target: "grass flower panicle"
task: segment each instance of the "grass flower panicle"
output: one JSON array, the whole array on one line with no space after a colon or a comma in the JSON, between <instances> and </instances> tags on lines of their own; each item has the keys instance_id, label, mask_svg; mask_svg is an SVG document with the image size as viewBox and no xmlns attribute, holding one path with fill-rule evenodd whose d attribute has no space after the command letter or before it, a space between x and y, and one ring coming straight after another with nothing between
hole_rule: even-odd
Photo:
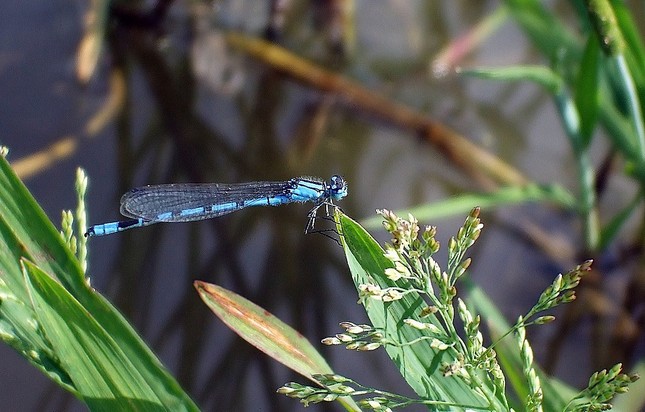
<instances>
[{"instance_id":1,"label":"grass flower panicle","mask_svg":"<svg viewBox=\"0 0 645 412\"><path fill-rule=\"evenodd\" d=\"M598 411L611 409L610 401L618 394L628 392L628 385L639 379L638 374L629 374L621 373L622 369L622 364L618 363L608 371L604 369L595 373L591 376L587 387L571 400L564 411Z\"/></svg>"},{"instance_id":2,"label":"grass flower panicle","mask_svg":"<svg viewBox=\"0 0 645 412\"><path fill-rule=\"evenodd\" d=\"M526 327L552 322L556 317L539 313L576 299L574 289L591 266L590 259L563 275L558 275L540 296L536 304L497 340L487 346L480 328L482 321L480 315L473 312L464 299L457 297L457 281L467 273L473 261L465 254L479 237L483 226L479 218L479 208L474 208L456 235L448 243L448 263L445 271L432 257L439 249L439 242L435 240L436 228L428 226L421 232L417 219L411 216L403 220L387 209L377 211L383 218L383 226L392 236L391 242L385 245L382 255L386 260L377 272L364 276L358 283L359 301L367 310L399 317L388 323L377 323L378 327L342 321L343 332L321 340L324 345L344 345L348 350L369 351L384 347L406 348L423 347L418 353L440 355L439 378L459 380L478 402L473 404L421 398L415 399L363 386L348 378L329 375L314 375L323 388L306 387L291 383L278 391L299 400L305 405L336 399L341 396L351 396L362 409L378 411L388 411L414 404L421 404L443 409L454 407L470 410L513 410L507 397L506 376L497 359L496 346L507 336L514 333L527 391L521 406L523 410L539 412L543 410L544 392L534 362L533 351L526 337ZM621 364L608 371L602 371L592 376L587 387L564 408L571 411L602 410L615 394L626 391L628 384L638 378L633 375L620 374ZM390 305L401 305L400 311L387 312Z\"/></svg>"},{"instance_id":3,"label":"grass flower panicle","mask_svg":"<svg viewBox=\"0 0 645 412\"><path fill-rule=\"evenodd\" d=\"M526 337L526 332L525 327L521 326L516 328L517 341L520 349L520 355L523 365L524 374L528 381L529 393L525 402L527 411L533 411L538 412L542 411L543 392L541 386L540 380L534 367L533 351ZM516 324L523 325L523 320L521 316Z\"/></svg>"},{"instance_id":4,"label":"grass flower panicle","mask_svg":"<svg viewBox=\"0 0 645 412\"><path fill-rule=\"evenodd\" d=\"M85 233L86 228L87 216L85 205L85 199L88 183L88 178L83 169L78 168L76 174L75 189L77 196L77 208L75 214L70 210L62 210L61 229L60 233L65 243L72 253L77 257L83 273L85 273L88 265L87 240L84 236L76 236L76 233ZM76 220L76 232L73 227Z\"/></svg>"},{"instance_id":5,"label":"grass flower panicle","mask_svg":"<svg viewBox=\"0 0 645 412\"><path fill-rule=\"evenodd\" d=\"M332 337L327 337L321 340L321 343L329 346L336 345L345 345L346 349L350 350L365 351L371 351L379 348L385 341L382 333L369 325L357 325L351 322L341 322L339 325L345 329L345 333L339 333Z\"/></svg>"}]
</instances>

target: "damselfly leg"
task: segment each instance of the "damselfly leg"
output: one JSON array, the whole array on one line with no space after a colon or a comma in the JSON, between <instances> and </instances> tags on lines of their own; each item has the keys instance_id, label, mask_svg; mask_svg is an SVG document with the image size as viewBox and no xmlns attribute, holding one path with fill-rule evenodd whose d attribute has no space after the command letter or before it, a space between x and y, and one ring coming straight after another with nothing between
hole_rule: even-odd
<instances>
[{"instance_id":1,"label":"damselfly leg","mask_svg":"<svg viewBox=\"0 0 645 412\"><path fill-rule=\"evenodd\" d=\"M335 220L333 216L333 211L340 208L331 201L332 200L325 199L312 208L307 215L307 223L305 229L305 234L315 233L320 234L333 240L338 244L342 246L339 239L342 234L335 229ZM317 220L321 220L334 223L334 227L318 229L315 226ZM317 211L322 207L324 207L324 213L320 216Z\"/></svg>"}]
</instances>

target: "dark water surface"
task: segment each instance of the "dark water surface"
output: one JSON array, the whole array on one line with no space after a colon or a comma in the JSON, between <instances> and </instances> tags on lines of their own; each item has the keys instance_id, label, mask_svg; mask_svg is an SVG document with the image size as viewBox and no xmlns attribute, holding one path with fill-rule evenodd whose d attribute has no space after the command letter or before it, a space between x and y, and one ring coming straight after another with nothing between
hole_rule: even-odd
<instances>
[{"instance_id":1,"label":"dark water surface","mask_svg":"<svg viewBox=\"0 0 645 412\"><path fill-rule=\"evenodd\" d=\"M84 167L90 178L88 205L91 224L117 220L119 195L131 187L148 183L280 180L304 174L326 178L338 172L349 181L349 196L340 203L347 214L358 219L370 217L376 208L399 209L439 200L479 187L415 135L277 74L257 62L228 50L223 44L222 29L235 29L255 36L266 32L268 9L253 2L216 2L215 9L186 9L186 4L174 4L159 36L148 30L114 30L91 84L81 88L74 78L75 53L82 31L83 4L76 2L6 2L0 15L0 80L2 143L10 147L13 162L71 136L76 150L44 171L27 178L25 182L52 220L59 225L61 209L75 208L73 187L76 166ZM191 281L199 279L226 286L276 314L314 342L338 332L338 321L365 322L340 247L322 236L303 236L307 205L249 209L210 222L160 225L90 241L90 273L92 284L123 311L204 410L301 410L300 404L272 393L287 380L303 381L240 340L211 315L195 293ZM287 15L280 43L291 51L341 73L360 84L429 115L495 153L539 183L557 182L575 191L577 181L569 147L550 98L535 86L485 82L451 75L437 80L429 75L428 64L445 44L470 28L497 6L497 2L383 2L377 7L360 0L355 5L354 35L345 59L340 58L331 36L334 26L323 6L295 6ZM575 244L581 236L577 221L547 207L535 205L483 212L486 231L474 252L473 279L483 286L510 320L527 310L554 276L570 267L541 255L508 228L526 221ZM6 346L1 346L4 373L0 378L0 410L61 410L82 408ZM337 348L322 348L334 370L366 384L410 393L383 352L358 354ZM508 21L460 64L467 65L544 64L515 25ZM591 325L573 328L554 367L556 374L574 385L583 385L594 367L589 343ZM110 74L115 66L125 71L127 100L124 111L96 134L84 132L87 124L111 93ZM537 359L546 362L556 328L548 326L535 333ZM445 245L466 216L429 222L439 227L439 239ZM624 204L634 190L632 183L616 178L609 191L616 204ZM612 273L609 297L621 300L625 269ZM373 231L381 241L387 238L380 229ZM600 159L605 147L595 148ZM437 258L443 266L445 252Z\"/></svg>"}]
</instances>

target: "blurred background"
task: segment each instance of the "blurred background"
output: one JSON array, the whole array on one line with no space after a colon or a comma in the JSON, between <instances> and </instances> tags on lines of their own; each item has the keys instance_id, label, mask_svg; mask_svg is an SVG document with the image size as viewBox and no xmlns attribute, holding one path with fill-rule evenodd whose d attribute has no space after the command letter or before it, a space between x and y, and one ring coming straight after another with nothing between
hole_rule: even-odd
<instances>
[{"instance_id":1,"label":"blurred background","mask_svg":"<svg viewBox=\"0 0 645 412\"><path fill-rule=\"evenodd\" d=\"M243 182L257 180L286 180L292 177L344 175L350 194L338 204L357 221L372 218L377 207L395 210L428 206L420 223L436 225L443 246L463 222L469 208L435 212L432 206L466 193L489 193L504 185L557 184L575 197L580 193L578 167L551 93L532 82L495 82L458 74L455 68L555 64L517 18L510 1L295 1L117 2L87 2L7 2L0 16L0 79L2 143L10 148L9 159L53 222L60 227L60 210L75 208L74 180L77 166L85 169L90 179L88 199L89 225L118 220L120 194L139 185L176 182ZM302 234L310 205L288 205L277 208L253 208L208 221L157 225L89 241L89 274L93 286L117 305L203 410L301 410L301 404L274 393L287 380L305 381L238 338L203 305L191 283L197 279L222 285L266 308L317 344L336 372L377 388L411 394L383 351L359 354L315 342L339 332L338 321L366 322L339 245L324 236ZM629 370L645 353L643 333L645 276L642 269L642 209L635 207L605 247L590 250L580 215L551 201L526 202L527 196L514 205L500 204L482 208L484 233L472 251L471 275L511 321L530 308L554 277L591 257L597 261L575 304L558 312L559 322L529 330L537 360L547 371L576 387L585 386L590 373L622 360ZM0 378L0 410L83 410L83 406L52 383L4 344L0 349L4 373ZM624 173L620 157L603 128L596 129L587 155L600 178L596 211L601 223L607 223L639 195L640 183ZM576 0L538 3L569 32L571 43L581 49L587 34ZM643 2L624 2L642 33L645 22ZM367 226L380 242L389 240L378 224ZM313 410L339 410L337 405L315 405ZM500 161L490 173L487 155ZM565 58L563 72L578 70ZM436 259L445 266L445 250Z\"/></svg>"}]
</instances>

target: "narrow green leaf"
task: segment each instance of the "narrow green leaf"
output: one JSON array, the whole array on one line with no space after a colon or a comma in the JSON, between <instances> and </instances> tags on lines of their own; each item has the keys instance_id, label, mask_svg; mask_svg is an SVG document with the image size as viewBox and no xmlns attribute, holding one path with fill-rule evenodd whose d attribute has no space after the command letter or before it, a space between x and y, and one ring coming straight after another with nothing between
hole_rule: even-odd
<instances>
[{"instance_id":1,"label":"narrow green leaf","mask_svg":"<svg viewBox=\"0 0 645 412\"><path fill-rule=\"evenodd\" d=\"M537 48L545 54L548 60L553 61L559 58L565 49L567 57L574 61L577 60L579 52L577 49L578 41L577 35L573 33L569 24L563 23L547 5L543 1L537 0L504 0L503 4L507 6L512 16Z\"/></svg>"},{"instance_id":2,"label":"narrow green leaf","mask_svg":"<svg viewBox=\"0 0 645 412\"><path fill-rule=\"evenodd\" d=\"M640 33L638 28L635 23L631 13L629 9L625 3L621 1L611 1L618 24L625 40L627 44L627 49L626 54L634 81L639 87L642 101L645 101L645 73L645 46L643 43L643 33Z\"/></svg>"},{"instance_id":3,"label":"narrow green leaf","mask_svg":"<svg viewBox=\"0 0 645 412\"><path fill-rule=\"evenodd\" d=\"M29 303L16 300L3 292L0 308L0 335L3 341L12 347L33 365L55 382L78 397L76 389L67 372L61 365L57 356L38 328L32 307Z\"/></svg>"},{"instance_id":4,"label":"narrow green leaf","mask_svg":"<svg viewBox=\"0 0 645 412\"><path fill-rule=\"evenodd\" d=\"M426 221L451 216L469 213L474 206L478 206L483 210L501 206L531 202L549 202L557 204L567 209L573 209L577 206L575 197L558 185L543 186L534 184L523 186L515 186L502 188L494 192L477 194L470 193L457 196L433 203L394 212L397 216L405 216L409 213L422 221ZM380 227L382 219L379 215L361 221L361 224L367 228L373 228Z\"/></svg>"},{"instance_id":5,"label":"narrow green leaf","mask_svg":"<svg viewBox=\"0 0 645 412\"><path fill-rule=\"evenodd\" d=\"M632 214L641 204L643 196L640 191L629 204L613 217L609 223L603 227L600 237L600 240L598 250L603 251L615 238L619 231L627 220Z\"/></svg>"},{"instance_id":6,"label":"narrow green leaf","mask_svg":"<svg viewBox=\"0 0 645 412\"><path fill-rule=\"evenodd\" d=\"M547 67L539 66L510 66L512 67L488 68L473 68L460 70L460 74L486 79L504 81L530 81L540 85L552 93L557 93L563 85L561 77Z\"/></svg>"},{"instance_id":7,"label":"narrow green leaf","mask_svg":"<svg viewBox=\"0 0 645 412\"><path fill-rule=\"evenodd\" d=\"M461 380L455 377L444 377L440 368L443 362L453 362L457 354L452 348L442 351L432 349L429 344L422 341L415 344L401 347L390 345L385 346L386 351L412 389L422 398L468 405L477 410L486 404L484 398L478 396ZM383 288L395 286L384 274L386 268L392 267L392 263L384 257L384 251L372 237L360 225L338 211L340 218L340 227L344 249L353 280L357 288L363 284L376 284ZM427 305L416 292L405 295L402 299L386 303L374 300L365 301L365 309L373 326L385 332L385 337L396 342L410 342L425 336L421 331L403 324L404 319L409 318L419 320L418 313ZM502 410L501 403L492 407ZM495 398L491 392L490 397Z\"/></svg>"},{"instance_id":8,"label":"narrow green leaf","mask_svg":"<svg viewBox=\"0 0 645 412\"><path fill-rule=\"evenodd\" d=\"M43 335L51 342L57 357L73 383L79 397L93 410L99 411L130 410L159 410L164 408L160 400L134 365L127 358L118 345L96 321L64 288L34 264L23 260L26 285L29 292L38 324Z\"/></svg>"},{"instance_id":9,"label":"narrow green leaf","mask_svg":"<svg viewBox=\"0 0 645 412\"><path fill-rule=\"evenodd\" d=\"M600 50L596 36L590 35L587 42L582 58L576 82L574 98L580 121L580 127L579 134L582 139L582 147L587 147L597 120L598 108L598 78L599 70L598 61L600 54Z\"/></svg>"},{"instance_id":10,"label":"narrow green leaf","mask_svg":"<svg viewBox=\"0 0 645 412\"><path fill-rule=\"evenodd\" d=\"M66 246L57 230L13 171L5 158L0 156L0 286L1 295L0 316L1 338L66 389L73 390L69 381L70 372L61 368L61 361L52 357L56 350L56 342L43 340L33 329L33 325L38 323L36 315L31 308L30 299L25 283L21 265L21 259L28 260L59 281L63 287L82 305L107 332L108 336L116 341L129 360L134 364L146 383L152 387L163 404L172 410L197 410L198 408L123 317L111 304L89 286L75 257Z\"/></svg>"},{"instance_id":11,"label":"narrow green leaf","mask_svg":"<svg viewBox=\"0 0 645 412\"><path fill-rule=\"evenodd\" d=\"M60 276L59 280L69 289L75 289L84 283L78 262L62 241L59 233L36 202L23 184L15 175L3 156L0 160L0 264L3 270L2 278L19 299L23 300L26 296L23 285L22 273L19 263L19 258L24 257L33 262L47 272Z\"/></svg>"},{"instance_id":12,"label":"narrow green leaf","mask_svg":"<svg viewBox=\"0 0 645 412\"><path fill-rule=\"evenodd\" d=\"M227 326L248 342L274 359L307 378L313 380L312 375L317 374L329 374L334 373L323 357L307 339L288 325L270 313L239 295L219 286L200 281L195 281L194 285L203 301ZM360 410L351 398L338 399L349 410Z\"/></svg>"}]
</instances>

